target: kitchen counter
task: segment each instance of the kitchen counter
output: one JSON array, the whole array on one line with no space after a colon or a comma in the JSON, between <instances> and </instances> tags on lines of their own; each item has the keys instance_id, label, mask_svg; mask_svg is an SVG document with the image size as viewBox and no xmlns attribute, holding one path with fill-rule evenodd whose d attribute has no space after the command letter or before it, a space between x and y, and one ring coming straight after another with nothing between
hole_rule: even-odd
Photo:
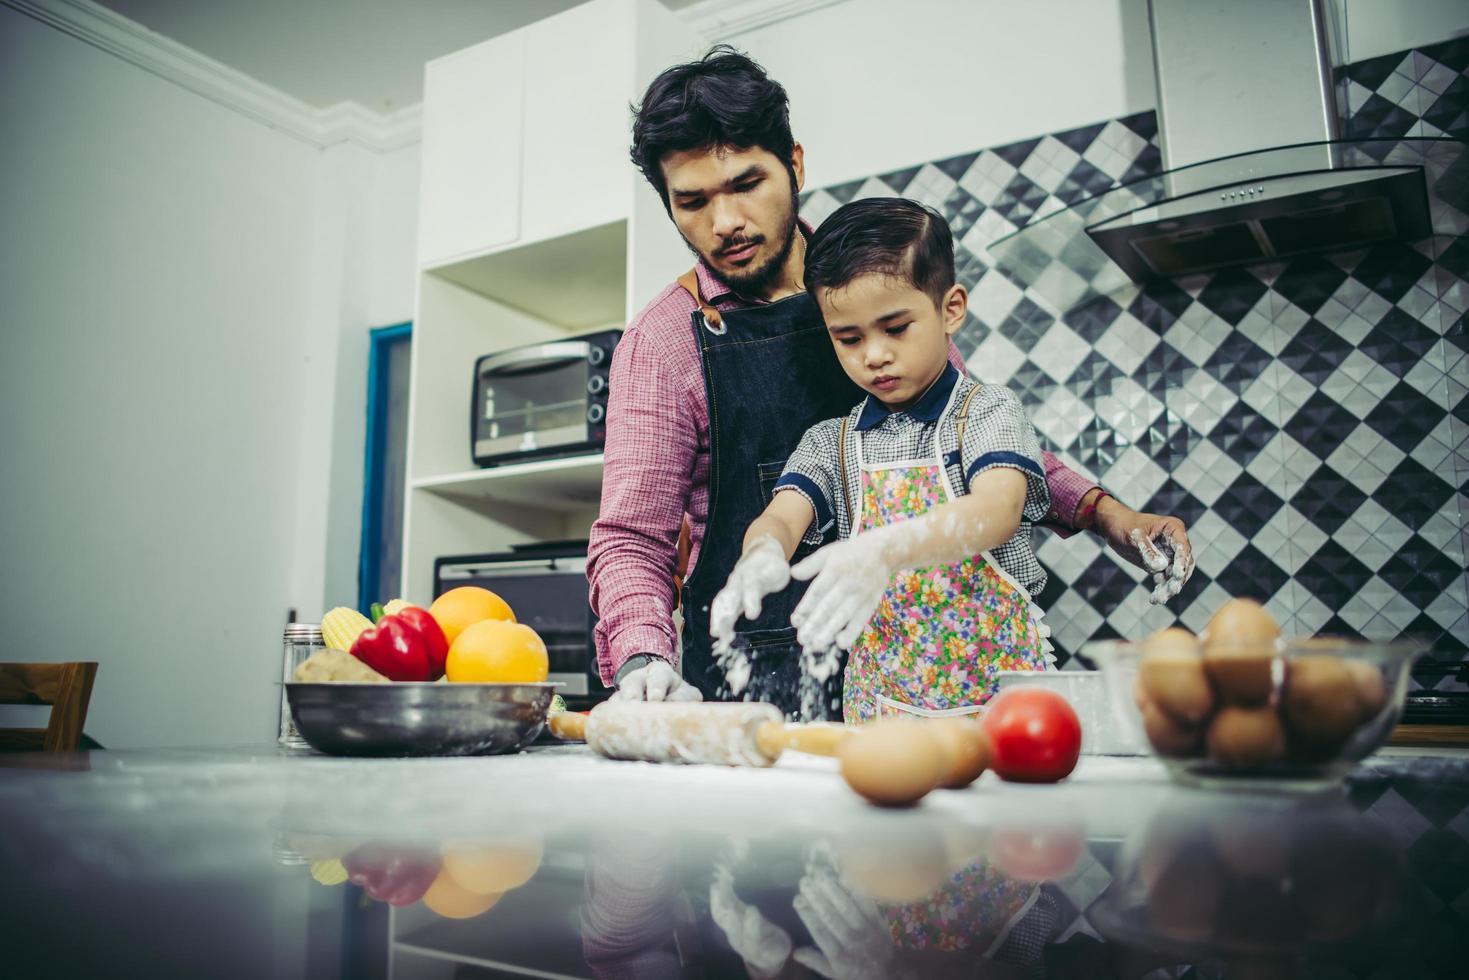
<instances>
[{"instance_id":1,"label":"kitchen counter","mask_svg":"<svg viewBox=\"0 0 1469 980\"><path fill-rule=\"evenodd\" d=\"M582 746L539 746L514 757L363 761L287 754L272 749L103 751L66 757L0 756L0 855L8 976L504 977L959 976L1146 977L1194 964L1211 976L1459 976L1469 944L1469 756L1389 752L1367 761L1342 791L1308 798L1179 789L1153 760L1090 757L1060 786L1005 785L989 773L968 790L936 792L911 811L879 811L851 794L829 760L792 754L771 770L662 766L600 760ZM349 869L365 887L341 881Z\"/></svg>"}]
</instances>

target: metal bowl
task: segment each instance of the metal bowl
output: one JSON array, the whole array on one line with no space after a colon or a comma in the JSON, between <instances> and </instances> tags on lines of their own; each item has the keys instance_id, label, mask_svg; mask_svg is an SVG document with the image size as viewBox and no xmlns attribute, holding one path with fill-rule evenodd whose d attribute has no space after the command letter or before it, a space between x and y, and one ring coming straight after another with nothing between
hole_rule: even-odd
<instances>
[{"instance_id":1,"label":"metal bowl","mask_svg":"<svg viewBox=\"0 0 1469 980\"><path fill-rule=\"evenodd\" d=\"M427 756L514 753L532 742L541 731L557 684L397 682L389 683L286 683L287 699L299 732L314 749L327 754L353 756Z\"/></svg>"}]
</instances>

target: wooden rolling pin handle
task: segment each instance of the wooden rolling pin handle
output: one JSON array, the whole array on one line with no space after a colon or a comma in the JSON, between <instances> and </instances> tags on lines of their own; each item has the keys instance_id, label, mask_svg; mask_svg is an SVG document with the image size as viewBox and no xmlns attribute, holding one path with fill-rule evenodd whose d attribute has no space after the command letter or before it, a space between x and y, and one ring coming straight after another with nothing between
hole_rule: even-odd
<instances>
[{"instance_id":1,"label":"wooden rolling pin handle","mask_svg":"<svg viewBox=\"0 0 1469 980\"><path fill-rule=\"evenodd\" d=\"M563 711L549 718L547 723L552 733L563 740L572 741L585 741L588 715L582 713Z\"/></svg>"},{"instance_id":2,"label":"wooden rolling pin handle","mask_svg":"<svg viewBox=\"0 0 1469 980\"><path fill-rule=\"evenodd\" d=\"M791 725L774 722L767 722L760 725L756 732L756 745L763 754L773 761L785 751L792 750L823 756L835 756L851 730L848 726L837 724L819 724Z\"/></svg>"}]
</instances>

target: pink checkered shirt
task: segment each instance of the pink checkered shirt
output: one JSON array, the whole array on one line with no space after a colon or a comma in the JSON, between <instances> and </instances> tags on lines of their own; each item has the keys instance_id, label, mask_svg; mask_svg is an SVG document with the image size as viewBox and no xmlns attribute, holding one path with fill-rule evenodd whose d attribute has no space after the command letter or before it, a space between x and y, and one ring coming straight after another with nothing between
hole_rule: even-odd
<instances>
[{"instance_id":1,"label":"pink checkered shirt","mask_svg":"<svg viewBox=\"0 0 1469 980\"><path fill-rule=\"evenodd\" d=\"M672 621L677 542L684 514L688 516L691 533L690 570L697 561L708 518L710 464L708 407L699 353L690 318L698 305L676 282L659 294L633 319L616 348L610 371L608 420L600 514L590 533L587 571L592 607L599 617L595 639L601 677L610 685L618 668L632 655L649 652L677 664L679 649ZM1064 466L1052 453L1042 453L1053 506L1046 523L1066 528L1083 496L1097 484ZM722 311L745 309L760 303L737 295L700 261L697 268L700 290L711 305ZM962 358L951 343L948 355L959 371L966 371Z\"/></svg>"}]
</instances>

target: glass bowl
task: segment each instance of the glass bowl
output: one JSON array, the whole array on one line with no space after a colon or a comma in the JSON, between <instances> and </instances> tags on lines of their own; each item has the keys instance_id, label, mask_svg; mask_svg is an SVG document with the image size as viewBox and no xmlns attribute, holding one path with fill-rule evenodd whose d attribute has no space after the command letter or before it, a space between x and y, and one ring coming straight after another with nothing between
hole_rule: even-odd
<instances>
[{"instance_id":1,"label":"glass bowl","mask_svg":"<svg viewBox=\"0 0 1469 980\"><path fill-rule=\"evenodd\" d=\"M1175 780L1188 785L1273 790L1324 790L1337 784L1361 760L1384 744L1401 714L1412 664L1426 645L1407 639L1384 643L1330 638L1278 642L1245 656L1160 657L1134 642L1106 641L1087 644L1080 652L1099 664L1115 721L1146 744Z\"/></svg>"}]
</instances>

